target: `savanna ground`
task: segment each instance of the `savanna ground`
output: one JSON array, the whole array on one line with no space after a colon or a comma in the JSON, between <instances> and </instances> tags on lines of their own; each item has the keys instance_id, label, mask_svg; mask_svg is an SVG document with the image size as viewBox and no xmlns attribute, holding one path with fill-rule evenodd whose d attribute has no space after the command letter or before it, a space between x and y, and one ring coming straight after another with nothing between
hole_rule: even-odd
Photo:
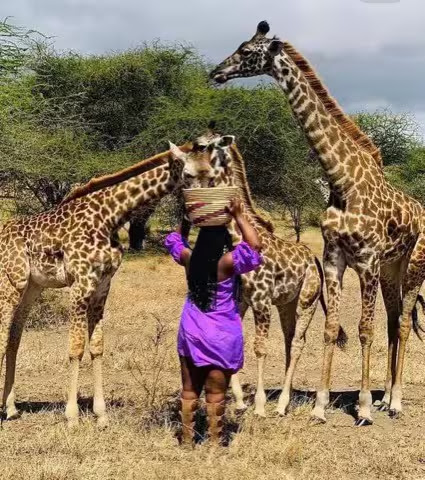
<instances>
[{"instance_id":1,"label":"savanna ground","mask_svg":"<svg viewBox=\"0 0 425 480\"><path fill-rule=\"evenodd\" d=\"M360 309L358 281L351 270L346 273L343 293L342 324L351 338L345 352L337 351L334 360L332 390L333 407L329 410L327 425L310 425L309 415L320 373L324 317L319 307L308 333L307 343L295 376L295 393L289 413L285 418L275 416L274 410L283 374L284 359L282 335L277 314L273 315L265 377L269 396L266 418L254 418L251 407L243 416L236 416L232 402L229 407L229 431L238 430L228 448L214 449L201 444L191 451L180 448L175 437L178 419L176 409L180 378L175 347L176 330L185 292L184 272L165 255L152 253L137 257L127 257L114 280L106 311L105 391L110 414L110 427L104 431L97 431L90 403L92 388L89 355L84 357L81 375L81 423L76 431L68 431L63 414L68 378L67 325L25 330L18 361L17 395L22 416L18 421L4 422L0 434L1 453L0 462L1 479L64 480L83 479L266 479L322 479L330 476L341 479L378 478L415 479L425 478L425 443L423 434L425 423L425 346L414 336L410 338L405 375L404 417L393 421L383 412L374 413L374 426L354 429L353 418L361 373L360 351L357 330ZM381 396L386 364L386 321L382 300L379 296L376 315L376 330L371 369L372 386L377 397ZM253 351L253 318L249 313L244 321L246 337L246 364L240 375L251 404L256 371ZM322 248L320 233L310 230L301 238L320 256ZM198 423L201 429L205 418L200 415Z\"/></svg>"}]
</instances>

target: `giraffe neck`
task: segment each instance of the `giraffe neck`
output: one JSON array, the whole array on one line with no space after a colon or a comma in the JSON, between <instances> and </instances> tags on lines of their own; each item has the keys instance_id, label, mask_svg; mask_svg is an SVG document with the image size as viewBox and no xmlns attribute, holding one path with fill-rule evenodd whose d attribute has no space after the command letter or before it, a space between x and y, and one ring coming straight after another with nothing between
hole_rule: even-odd
<instances>
[{"instance_id":1,"label":"giraffe neck","mask_svg":"<svg viewBox=\"0 0 425 480\"><path fill-rule=\"evenodd\" d=\"M310 144L316 153L330 183L342 194L352 188L354 182L353 173L353 155L368 155L359 149L353 141L340 129L338 124L332 116L324 107L320 99L303 75L299 68L284 54L276 55L273 65L272 75L285 93L294 115L303 129ZM369 167L366 162L362 162L363 171L376 165L372 160ZM374 175L378 174L374 171Z\"/></svg>"},{"instance_id":2,"label":"giraffe neck","mask_svg":"<svg viewBox=\"0 0 425 480\"><path fill-rule=\"evenodd\" d=\"M177 161L174 161L176 168L171 168L171 163L165 161L163 165L156 166L151 169L133 177L87 196L89 202L93 201L98 203L104 224L111 230L123 224L128 218L132 211L143 205L158 200L175 189L179 182L181 166L179 166Z\"/></svg>"},{"instance_id":3,"label":"giraffe neck","mask_svg":"<svg viewBox=\"0 0 425 480\"><path fill-rule=\"evenodd\" d=\"M230 154L231 156L231 161L230 172L227 176L230 185L239 187L240 192L244 206L244 213L251 224L255 226L260 235L266 235L272 232L273 228L272 224L266 220L265 220L256 212L246 174L245 164L241 155L236 146L232 146ZM233 237L240 239L234 227L234 222L232 222L230 231Z\"/></svg>"}]
</instances>

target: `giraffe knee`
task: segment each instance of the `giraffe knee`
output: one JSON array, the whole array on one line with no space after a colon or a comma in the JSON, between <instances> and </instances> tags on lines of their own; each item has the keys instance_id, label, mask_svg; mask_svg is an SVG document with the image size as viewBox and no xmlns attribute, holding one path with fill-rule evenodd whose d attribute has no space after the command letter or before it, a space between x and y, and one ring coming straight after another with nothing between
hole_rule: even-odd
<instances>
[{"instance_id":1,"label":"giraffe knee","mask_svg":"<svg viewBox=\"0 0 425 480\"><path fill-rule=\"evenodd\" d=\"M325 345L329 345L334 344L337 342L339 330L339 325L335 325L330 328L326 328L326 329L324 333L324 341Z\"/></svg>"},{"instance_id":2,"label":"giraffe knee","mask_svg":"<svg viewBox=\"0 0 425 480\"><path fill-rule=\"evenodd\" d=\"M91 333L89 343L90 352L92 357L93 358L97 356L103 355L104 347L103 323L102 318L95 322L94 326L91 325L90 329L89 329Z\"/></svg>"},{"instance_id":3,"label":"giraffe knee","mask_svg":"<svg viewBox=\"0 0 425 480\"><path fill-rule=\"evenodd\" d=\"M71 360L76 359L81 360L83 356L85 347L85 339L84 337L80 338L75 338L71 337L69 345L69 359Z\"/></svg>"},{"instance_id":4,"label":"giraffe knee","mask_svg":"<svg viewBox=\"0 0 425 480\"><path fill-rule=\"evenodd\" d=\"M90 342L90 353L92 358L99 357L97 356L102 356L104 351L104 345L103 338L99 339L92 339Z\"/></svg>"},{"instance_id":5,"label":"giraffe knee","mask_svg":"<svg viewBox=\"0 0 425 480\"><path fill-rule=\"evenodd\" d=\"M363 346L369 346L373 343L374 337L374 333L372 329L368 328L360 328L359 331L359 336L360 344Z\"/></svg>"}]
</instances>

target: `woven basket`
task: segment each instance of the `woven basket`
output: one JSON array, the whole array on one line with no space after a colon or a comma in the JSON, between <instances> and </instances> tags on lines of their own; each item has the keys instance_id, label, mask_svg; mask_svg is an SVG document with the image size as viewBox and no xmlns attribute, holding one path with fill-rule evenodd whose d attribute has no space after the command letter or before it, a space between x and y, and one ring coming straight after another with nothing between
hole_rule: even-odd
<instances>
[{"instance_id":1,"label":"woven basket","mask_svg":"<svg viewBox=\"0 0 425 480\"><path fill-rule=\"evenodd\" d=\"M239 193L239 187L234 187L216 187L206 188L184 189L183 193L185 201L186 212L192 224L198 227L226 225L231 221L232 216L225 211L230 204L231 199L237 197Z\"/></svg>"}]
</instances>

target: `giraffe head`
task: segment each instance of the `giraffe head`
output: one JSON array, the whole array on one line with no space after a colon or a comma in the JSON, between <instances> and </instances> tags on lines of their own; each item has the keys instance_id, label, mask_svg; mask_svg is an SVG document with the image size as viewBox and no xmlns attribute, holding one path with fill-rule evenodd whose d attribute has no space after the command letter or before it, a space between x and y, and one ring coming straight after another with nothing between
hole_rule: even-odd
<instances>
[{"instance_id":1,"label":"giraffe head","mask_svg":"<svg viewBox=\"0 0 425 480\"><path fill-rule=\"evenodd\" d=\"M178 160L183 163L182 176L182 186L185 188L211 187L219 185L230 184L231 181L228 170L228 164L230 157L228 153L229 147L234 141L234 136L230 135L220 135L208 129L208 132L193 141L191 150L188 152L184 152L178 147L170 142L170 151L174 160Z\"/></svg>"},{"instance_id":2,"label":"giraffe head","mask_svg":"<svg viewBox=\"0 0 425 480\"><path fill-rule=\"evenodd\" d=\"M233 54L228 57L209 74L213 80L219 83L224 83L228 80L233 78L255 76L265 74L272 75L274 57L283 50L283 43L276 38L267 38L266 35L270 29L269 25L265 20L258 24L256 32L250 40L243 42Z\"/></svg>"}]
</instances>

